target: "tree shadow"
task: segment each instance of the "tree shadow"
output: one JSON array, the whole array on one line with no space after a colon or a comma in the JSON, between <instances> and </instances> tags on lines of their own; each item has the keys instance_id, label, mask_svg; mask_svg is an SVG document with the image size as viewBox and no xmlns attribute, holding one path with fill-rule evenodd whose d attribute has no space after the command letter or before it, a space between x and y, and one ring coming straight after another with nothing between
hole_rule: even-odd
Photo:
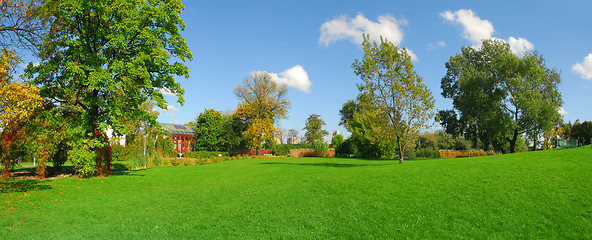
<instances>
[{"instance_id":1,"label":"tree shadow","mask_svg":"<svg viewBox=\"0 0 592 240\"><path fill-rule=\"evenodd\" d=\"M36 180L32 179L25 179L7 178L5 179L0 179L0 194L8 193L21 192L35 191L40 190L53 189L49 184L45 184L47 181Z\"/></svg>"},{"instance_id":2,"label":"tree shadow","mask_svg":"<svg viewBox=\"0 0 592 240\"><path fill-rule=\"evenodd\" d=\"M129 170L120 170L117 169L113 170L111 175L109 175L114 177L121 176L137 176L141 177L145 176L144 174L140 174L141 171L145 171L147 169Z\"/></svg>"},{"instance_id":3,"label":"tree shadow","mask_svg":"<svg viewBox=\"0 0 592 240\"><path fill-rule=\"evenodd\" d=\"M297 163L277 162L265 162L259 164L270 165L290 165L311 166L319 166L326 167L345 168L356 167L375 166L379 166L383 164L356 164L336 163Z\"/></svg>"}]
</instances>

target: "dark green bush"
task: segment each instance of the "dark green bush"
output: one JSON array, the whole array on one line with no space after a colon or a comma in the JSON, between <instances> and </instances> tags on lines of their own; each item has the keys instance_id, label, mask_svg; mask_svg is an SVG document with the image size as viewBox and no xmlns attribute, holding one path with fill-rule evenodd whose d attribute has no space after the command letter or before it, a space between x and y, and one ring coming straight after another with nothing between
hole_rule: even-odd
<instances>
[{"instance_id":1,"label":"dark green bush","mask_svg":"<svg viewBox=\"0 0 592 240\"><path fill-rule=\"evenodd\" d=\"M416 157L421 158L439 158L439 150L433 149L419 149L415 151Z\"/></svg>"}]
</instances>

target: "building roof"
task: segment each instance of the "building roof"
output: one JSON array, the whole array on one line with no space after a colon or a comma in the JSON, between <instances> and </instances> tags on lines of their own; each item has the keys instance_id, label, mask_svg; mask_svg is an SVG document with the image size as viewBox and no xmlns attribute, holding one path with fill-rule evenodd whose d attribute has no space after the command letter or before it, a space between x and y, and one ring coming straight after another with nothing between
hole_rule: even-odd
<instances>
[{"instance_id":1,"label":"building roof","mask_svg":"<svg viewBox=\"0 0 592 240\"><path fill-rule=\"evenodd\" d=\"M182 125L180 124L160 123L159 123L162 128L164 129L165 133L170 134L180 134L193 135L195 134L195 130L193 126Z\"/></svg>"}]
</instances>

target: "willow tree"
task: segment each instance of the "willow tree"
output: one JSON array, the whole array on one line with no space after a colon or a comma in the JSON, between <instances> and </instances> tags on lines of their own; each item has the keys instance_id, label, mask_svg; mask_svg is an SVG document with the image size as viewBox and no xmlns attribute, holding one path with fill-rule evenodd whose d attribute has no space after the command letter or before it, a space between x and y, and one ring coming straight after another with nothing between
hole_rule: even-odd
<instances>
[{"instance_id":1,"label":"willow tree","mask_svg":"<svg viewBox=\"0 0 592 240\"><path fill-rule=\"evenodd\" d=\"M236 111L236 116L249 127L243 132L243 136L248 139L250 147L259 150L263 141L268 140L272 140L276 131L274 124L279 120L288 118L288 109L290 106L290 102L287 98L288 89L286 85L275 82L270 74L266 72L253 72L247 78L243 79L243 82L235 88L234 92L240 101Z\"/></svg>"},{"instance_id":2,"label":"willow tree","mask_svg":"<svg viewBox=\"0 0 592 240\"><path fill-rule=\"evenodd\" d=\"M364 129L352 129L354 134L362 132L364 136L371 142L386 146L396 144L400 163L403 163L405 149L412 147L418 136L419 130L428 126L428 122L434 115L434 101L431 93L422 82L422 78L414 71L410 56L405 49L400 49L392 43L381 37L380 43L370 42L369 35L364 35L363 50L365 55L361 61L357 60L352 64L355 74L361 78L362 82L357 85L360 91L362 106L362 111L354 114L354 122L358 122L359 124L350 124L350 129L355 125L360 126Z\"/></svg>"},{"instance_id":3,"label":"willow tree","mask_svg":"<svg viewBox=\"0 0 592 240\"><path fill-rule=\"evenodd\" d=\"M165 89L177 95L179 103L183 103L184 91L175 80L174 76L182 76L188 78L189 69L181 62L174 62L171 57L185 61L193 58L180 32L186 26L179 15L184 7L180 0L156 0L152 1L134 0L102 0L88 1L66 0L47 0L45 5L52 8L52 25L40 49L41 62L36 66L30 64L26 71L34 77L34 83L40 86L41 95L65 111L71 112L78 128L74 130L79 139L72 142L72 149L70 156L80 172L87 175L95 173L92 159L100 157L99 150L107 144L101 130L109 126L122 133L126 131L120 119L125 119L131 116L155 124L156 117L138 107L143 103L149 100L165 110L167 103L160 90Z\"/></svg>"}]
</instances>

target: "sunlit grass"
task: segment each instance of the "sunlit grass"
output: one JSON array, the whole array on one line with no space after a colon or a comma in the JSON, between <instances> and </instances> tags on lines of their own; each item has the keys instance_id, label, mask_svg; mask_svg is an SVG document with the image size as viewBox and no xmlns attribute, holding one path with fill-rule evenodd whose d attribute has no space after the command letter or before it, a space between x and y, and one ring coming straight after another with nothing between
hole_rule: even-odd
<instances>
[{"instance_id":1,"label":"sunlit grass","mask_svg":"<svg viewBox=\"0 0 592 240\"><path fill-rule=\"evenodd\" d=\"M245 159L193 167L156 167L145 170L120 172L114 176L87 179L73 178L40 181L26 180L0 180L0 235L2 239L59 239L63 238L128 239L196 238L201 239L256 238L279 238L316 239L337 238L356 239L395 238L492 238L503 239L526 238L563 238L592 239L592 152L589 148L535 152L461 159L411 160L402 165L395 161L384 161L349 159L301 158L269 159Z\"/></svg>"}]
</instances>

